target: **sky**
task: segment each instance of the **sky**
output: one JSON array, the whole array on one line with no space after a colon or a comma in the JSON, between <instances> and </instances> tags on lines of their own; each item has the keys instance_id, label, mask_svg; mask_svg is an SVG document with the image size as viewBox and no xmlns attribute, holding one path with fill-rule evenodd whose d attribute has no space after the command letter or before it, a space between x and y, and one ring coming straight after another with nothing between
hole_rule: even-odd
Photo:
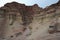
<instances>
[{"instance_id":1,"label":"sky","mask_svg":"<svg viewBox=\"0 0 60 40\"><path fill-rule=\"evenodd\" d=\"M38 4L39 7L45 8L45 7L58 2L60 0L0 0L0 7L3 6L4 6L4 4L15 1L19 3L26 4L24 5L30 6L36 4Z\"/></svg>"}]
</instances>

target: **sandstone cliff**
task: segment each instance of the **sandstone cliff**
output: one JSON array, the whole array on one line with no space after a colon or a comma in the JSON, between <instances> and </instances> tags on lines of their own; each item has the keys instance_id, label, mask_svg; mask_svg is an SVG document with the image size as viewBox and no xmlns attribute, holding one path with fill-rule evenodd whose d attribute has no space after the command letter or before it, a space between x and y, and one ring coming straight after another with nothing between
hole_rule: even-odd
<instances>
[{"instance_id":1,"label":"sandstone cliff","mask_svg":"<svg viewBox=\"0 0 60 40\"><path fill-rule=\"evenodd\" d=\"M4 6L0 8L0 16L1 18L0 18L0 30L1 32L0 32L0 38L1 40L47 40L50 39L50 40L54 40L54 38L57 38L56 36L54 36L55 34L52 34L52 35L48 33L49 26L54 26L55 23L58 23L59 25L57 26L59 30L60 30L59 28L60 28L59 26L60 26L60 21L59 20L60 20L60 1L58 3L56 3L49 6L49 7L47 7L45 9L40 8L36 3L35 5L32 6L26 6L26 5L18 3L17 2L7 3L7 4L5 4ZM53 39L51 37L53 36L54 37ZM56 40L60 40L60 39L56 39ZM47 39L47 38L49 38ZM59 34L58 34L59 35ZM59 36L60 37L60 36Z\"/></svg>"}]
</instances>

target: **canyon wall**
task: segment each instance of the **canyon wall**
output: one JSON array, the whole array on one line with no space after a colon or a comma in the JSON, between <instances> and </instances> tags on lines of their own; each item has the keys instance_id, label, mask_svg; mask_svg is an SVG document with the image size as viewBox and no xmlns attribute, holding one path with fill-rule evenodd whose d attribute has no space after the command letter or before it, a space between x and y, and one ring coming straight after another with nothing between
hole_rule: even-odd
<instances>
[{"instance_id":1,"label":"canyon wall","mask_svg":"<svg viewBox=\"0 0 60 40\"><path fill-rule=\"evenodd\" d=\"M51 38L53 36L55 38L55 36L54 36L55 34L49 34L49 32L48 31L50 26L55 26L56 23L59 25L57 26L59 31L60 30L60 1L58 3L53 4L48 7L47 7L45 9L40 8L38 5L36 4L32 6L27 6L23 4L20 4L16 2L9 3L5 4L3 7L0 8L0 16L1 18L0 18L0 38L1 40L48 40L50 38L50 40L52 40ZM57 38L56 40L58 40ZM44 37L46 37L44 38ZM48 38L48 39L47 38ZM54 39L53 40L54 40Z\"/></svg>"}]
</instances>

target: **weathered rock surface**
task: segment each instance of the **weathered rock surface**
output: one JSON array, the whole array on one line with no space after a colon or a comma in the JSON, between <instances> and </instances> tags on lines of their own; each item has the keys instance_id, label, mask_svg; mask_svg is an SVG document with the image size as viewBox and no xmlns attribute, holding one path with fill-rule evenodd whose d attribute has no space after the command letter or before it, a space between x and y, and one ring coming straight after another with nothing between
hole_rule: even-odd
<instances>
[{"instance_id":1,"label":"weathered rock surface","mask_svg":"<svg viewBox=\"0 0 60 40\"><path fill-rule=\"evenodd\" d=\"M52 5L48 7L47 7L44 9L41 8L36 4L32 6L26 6L26 5L15 2L5 4L4 6L0 8L0 40L60 40L60 33L58 32L57 32L53 34L49 34L48 32L49 26L55 26L54 24L58 23L58 26L55 27L59 28L57 29L60 30L60 0L59 2Z\"/></svg>"}]
</instances>

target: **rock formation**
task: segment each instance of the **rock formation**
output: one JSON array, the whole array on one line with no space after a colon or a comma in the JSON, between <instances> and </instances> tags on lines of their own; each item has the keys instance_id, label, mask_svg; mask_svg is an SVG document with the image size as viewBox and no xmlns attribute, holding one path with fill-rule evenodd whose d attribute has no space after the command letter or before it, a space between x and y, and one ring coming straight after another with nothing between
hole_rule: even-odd
<instances>
[{"instance_id":1,"label":"rock formation","mask_svg":"<svg viewBox=\"0 0 60 40\"><path fill-rule=\"evenodd\" d=\"M55 40L55 39L50 38L53 36L54 38L57 38L56 36L54 36L55 34L52 34L52 35L48 33L48 29L49 29L49 27L54 26L55 27L55 29L58 28L59 31L60 29L59 29L60 27L59 27L60 26L60 21L59 20L60 20L60 1L58 3L53 4L48 7L47 7L44 9L41 8L36 4L32 6L26 6L27 5L21 4L16 2L9 3L5 4L3 7L0 8L0 38L1 40L5 40L6 39L6 40L47 40L50 39L50 40ZM55 27L56 23L59 25ZM60 39L56 39L56 40L60 40ZM47 37L47 36L49 36ZM47 38L49 38L47 39ZM59 34L58 34L59 35Z\"/></svg>"}]
</instances>

